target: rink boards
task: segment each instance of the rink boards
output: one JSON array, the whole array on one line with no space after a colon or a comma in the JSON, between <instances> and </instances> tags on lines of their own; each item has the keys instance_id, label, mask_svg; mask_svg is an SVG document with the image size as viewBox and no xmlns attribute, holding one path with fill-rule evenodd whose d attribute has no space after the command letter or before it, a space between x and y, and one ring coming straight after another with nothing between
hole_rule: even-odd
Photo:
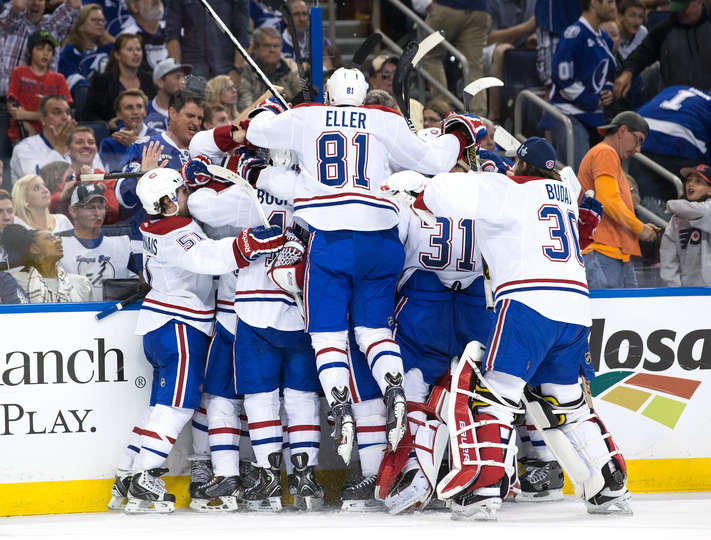
<instances>
[{"instance_id":1,"label":"rink boards","mask_svg":"<svg viewBox=\"0 0 711 540\"><path fill-rule=\"evenodd\" d=\"M140 338L133 333L137 310L123 311L99 322L94 315L109 304L0 306L0 430L3 458L0 464L0 515L101 511L106 507L115 464L133 425L147 405L152 372L143 355ZM594 291L593 296L593 325L591 331L591 359L598 375L591 385L596 407L628 461L630 490L634 492L711 491L711 364L710 291L705 289L653 289L626 291ZM185 429L168 461L172 476L166 481L183 505L187 503L187 456L190 452L190 432ZM324 429L320 477L336 493L346 473L340 466Z\"/></svg>"}]
</instances>

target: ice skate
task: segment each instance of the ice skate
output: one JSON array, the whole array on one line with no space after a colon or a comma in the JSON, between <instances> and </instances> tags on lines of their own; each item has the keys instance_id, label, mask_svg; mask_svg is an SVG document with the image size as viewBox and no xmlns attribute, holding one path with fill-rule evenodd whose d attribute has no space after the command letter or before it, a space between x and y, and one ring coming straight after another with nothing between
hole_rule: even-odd
<instances>
[{"instance_id":1,"label":"ice skate","mask_svg":"<svg viewBox=\"0 0 711 540\"><path fill-rule=\"evenodd\" d=\"M212 477L212 463L209 455L192 455L188 457L191 466L190 473L190 479L189 492L191 499L196 498L196 491L198 487L209 482Z\"/></svg>"},{"instance_id":2,"label":"ice skate","mask_svg":"<svg viewBox=\"0 0 711 540\"><path fill-rule=\"evenodd\" d=\"M108 504L108 510L123 510L127 502L129 485L130 485L132 476L130 471L118 470L111 491L111 499Z\"/></svg>"},{"instance_id":3,"label":"ice skate","mask_svg":"<svg viewBox=\"0 0 711 540\"><path fill-rule=\"evenodd\" d=\"M128 491L128 501L125 507L125 512L130 513L166 513L173 512L175 508L175 495L167 493L164 481L158 477L168 472L168 468L156 468L139 472L133 475Z\"/></svg>"},{"instance_id":4,"label":"ice skate","mask_svg":"<svg viewBox=\"0 0 711 540\"><path fill-rule=\"evenodd\" d=\"M197 487L191 497L190 508L199 512L221 512L234 511L238 509L238 501L242 496L242 490L240 476L218 476L213 478L208 482Z\"/></svg>"},{"instance_id":5,"label":"ice skate","mask_svg":"<svg viewBox=\"0 0 711 540\"><path fill-rule=\"evenodd\" d=\"M610 460L602 469L602 474L605 481L605 487L596 495L585 501L586 507L589 514L609 514L634 515L630 504L631 496L626 487L626 474L621 470L614 460Z\"/></svg>"},{"instance_id":6,"label":"ice skate","mask_svg":"<svg viewBox=\"0 0 711 540\"><path fill-rule=\"evenodd\" d=\"M280 512L282 509L281 461L282 457L280 453L275 452L267 456L271 467L267 468L256 467L257 475L256 482L244 488L243 498L248 510L259 512Z\"/></svg>"},{"instance_id":7,"label":"ice skate","mask_svg":"<svg viewBox=\"0 0 711 540\"><path fill-rule=\"evenodd\" d=\"M331 392L333 396L336 400L331 409L330 415L333 419L334 425L332 436L336 441L338 455L339 455L347 466L350 462L355 434L355 424L351 405L349 401L349 393L347 388L333 388Z\"/></svg>"},{"instance_id":8,"label":"ice skate","mask_svg":"<svg viewBox=\"0 0 711 540\"><path fill-rule=\"evenodd\" d=\"M382 510L382 503L375 499L375 491L377 475L373 475L365 477L360 473L354 471L351 478L344 486L341 492L341 497L342 503L341 510L349 512L370 512Z\"/></svg>"},{"instance_id":9,"label":"ice skate","mask_svg":"<svg viewBox=\"0 0 711 540\"><path fill-rule=\"evenodd\" d=\"M388 385L385 392L384 397L386 408L386 436L391 451L395 451L400 441L406 433L406 427L405 423L407 414L406 399L402 385L402 374L387 373L384 378Z\"/></svg>"},{"instance_id":10,"label":"ice skate","mask_svg":"<svg viewBox=\"0 0 711 540\"><path fill-rule=\"evenodd\" d=\"M384 503L390 514L395 515L407 510L412 510L419 509L428 503L433 491L424 473L418 468L414 468L402 474L399 481L385 500Z\"/></svg>"},{"instance_id":11,"label":"ice skate","mask_svg":"<svg viewBox=\"0 0 711 540\"><path fill-rule=\"evenodd\" d=\"M453 498L451 506L453 520L496 521L496 511L502 506L501 490L500 481L497 485L471 490L465 490Z\"/></svg>"},{"instance_id":12,"label":"ice skate","mask_svg":"<svg viewBox=\"0 0 711 540\"><path fill-rule=\"evenodd\" d=\"M291 482L289 488L291 493L294 497L294 504L299 510L308 511L316 511L322 508L324 500L324 488L316 480L314 474L314 466L308 466L308 455L304 452L291 455L291 461L294 467L294 471L290 478Z\"/></svg>"},{"instance_id":13,"label":"ice skate","mask_svg":"<svg viewBox=\"0 0 711 540\"><path fill-rule=\"evenodd\" d=\"M516 497L516 501L531 502L537 502L559 500L563 498L562 490L564 482L564 477L562 469L557 461L552 461L548 462L536 460L521 461L524 469L520 477L521 492Z\"/></svg>"}]
</instances>

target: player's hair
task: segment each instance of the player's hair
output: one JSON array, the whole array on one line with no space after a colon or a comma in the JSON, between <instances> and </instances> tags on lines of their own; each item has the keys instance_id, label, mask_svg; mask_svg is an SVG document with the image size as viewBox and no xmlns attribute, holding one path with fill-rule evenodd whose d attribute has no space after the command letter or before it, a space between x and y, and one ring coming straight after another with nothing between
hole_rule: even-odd
<instances>
[{"instance_id":1,"label":"player's hair","mask_svg":"<svg viewBox=\"0 0 711 540\"><path fill-rule=\"evenodd\" d=\"M617 3L617 10L620 15L623 15L626 11L626 10L634 7L639 8L644 10L644 6L640 0L619 0Z\"/></svg>"},{"instance_id":2,"label":"player's hair","mask_svg":"<svg viewBox=\"0 0 711 540\"><path fill-rule=\"evenodd\" d=\"M176 112L180 112L188 103L193 103L200 107L204 107L204 101L201 97L194 94L194 93L183 90L178 90L169 98L169 107L174 109Z\"/></svg>"},{"instance_id":3,"label":"player's hair","mask_svg":"<svg viewBox=\"0 0 711 540\"><path fill-rule=\"evenodd\" d=\"M254 31L252 35L252 39L254 47L261 46L265 39L266 38L278 39L281 43L282 39L281 34L275 28L268 26L261 26Z\"/></svg>"},{"instance_id":4,"label":"player's hair","mask_svg":"<svg viewBox=\"0 0 711 540\"><path fill-rule=\"evenodd\" d=\"M41 117L46 116L46 105L49 100L56 99L62 100L68 103L67 97L64 95L56 94L52 94L44 97L40 100L38 107L39 112Z\"/></svg>"},{"instance_id":5,"label":"player's hair","mask_svg":"<svg viewBox=\"0 0 711 540\"><path fill-rule=\"evenodd\" d=\"M516 176L525 176L543 178L549 178L555 180L561 180L559 173L555 170L547 170L536 167L524 161L519 158L517 163Z\"/></svg>"},{"instance_id":6,"label":"player's hair","mask_svg":"<svg viewBox=\"0 0 711 540\"><path fill-rule=\"evenodd\" d=\"M71 131L67 137L67 145L71 144L71 142L75 134L84 132L89 133L93 136L96 141L96 136L94 131L92 127L86 126L77 126Z\"/></svg>"},{"instance_id":7,"label":"player's hair","mask_svg":"<svg viewBox=\"0 0 711 540\"><path fill-rule=\"evenodd\" d=\"M0 189L0 200L12 200L10 193L3 189Z\"/></svg>"},{"instance_id":8,"label":"player's hair","mask_svg":"<svg viewBox=\"0 0 711 540\"><path fill-rule=\"evenodd\" d=\"M374 89L367 92L364 104L369 105L373 104L391 108L396 110L397 105L393 97L388 93L384 90Z\"/></svg>"},{"instance_id":9,"label":"player's hair","mask_svg":"<svg viewBox=\"0 0 711 540\"><path fill-rule=\"evenodd\" d=\"M111 41L108 33L106 32L93 43L87 43L85 39L78 30L86 22L92 11L99 10L103 14L103 10L101 6L95 3L83 5L80 11L77 19L70 29L62 45L69 44L73 45L78 51L84 51L95 46L101 47Z\"/></svg>"},{"instance_id":10,"label":"player's hair","mask_svg":"<svg viewBox=\"0 0 711 540\"><path fill-rule=\"evenodd\" d=\"M140 36L136 34L126 33L118 36L116 39L104 72L115 78L119 78L120 72L118 58L118 54L128 41L137 39L142 48L142 40Z\"/></svg>"},{"instance_id":11,"label":"player's hair","mask_svg":"<svg viewBox=\"0 0 711 540\"><path fill-rule=\"evenodd\" d=\"M114 102L114 112L118 113L122 101L124 97L138 97L142 99L144 104L144 108L147 108L148 103L148 99L146 95L142 90L138 89L129 89L122 92L117 96Z\"/></svg>"},{"instance_id":12,"label":"player's hair","mask_svg":"<svg viewBox=\"0 0 711 540\"><path fill-rule=\"evenodd\" d=\"M71 164L64 161L53 161L42 167L37 173L42 177L50 192L54 192L61 183L62 182L67 171L71 169Z\"/></svg>"}]
</instances>

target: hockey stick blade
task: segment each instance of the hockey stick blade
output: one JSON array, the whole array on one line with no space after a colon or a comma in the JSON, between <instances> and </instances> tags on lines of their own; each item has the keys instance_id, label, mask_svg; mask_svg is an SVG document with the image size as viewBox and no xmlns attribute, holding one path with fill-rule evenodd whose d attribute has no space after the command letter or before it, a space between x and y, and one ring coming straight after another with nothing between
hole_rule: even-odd
<instances>
[{"instance_id":1,"label":"hockey stick blade","mask_svg":"<svg viewBox=\"0 0 711 540\"><path fill-rule=\"evenodd\" d=\"M393 94L397 104L410 129L414 132L414 127L410 119L409 108L409 101L407 97L407 86L412 67L412 62L418 50L418 44L413 41L406 43L393 78Z\"/></svg>"},{"instance_id":2,"label":"hockey stick blade","mask_svg":"<svg viewBox=\"0 0 711 540\"><path fill-rule=\"evenodd\" d=\"M416 53L411 62L413 67L416 67L425 55L427 54L444 40L444 36L438 32L433 32L421 41L418 45L417 53Z\"/></svg>"},{"instance_id":3,"label":"hockey stick blade","mask_svg":"<svg viewBox=\"0 0 711 540\"><path fill-rule=\"evenodd\" d=\"M520 141L501 126L497 125L495 128L494 137L494 142L506 151L507 155L514 155L521 143Z\"/></svg>"},{"instance_id":4,"label":"hockey stick blade","mask_svg":"<svg viewBox=\"0 0 711 540\"><path fill-rule=\"evenodd\" d=\"M474 96L486 89L493 87L499 87L504 85L503 81L495 77L482 77L470 83L464 87L463 92L468 94Z\"/></svg>"},{"instance_id":5,"label":"hockey stick blade","mask_svg":"<svg viewBox=\"0 0 711 540\"><path fill-rule=\"evenodd\" d=\"M377 32L368 36L355 52L352 58L351 66L362 70L362 66L365 61L382 42L382 34Z\"/></svg>"}]
</instances>

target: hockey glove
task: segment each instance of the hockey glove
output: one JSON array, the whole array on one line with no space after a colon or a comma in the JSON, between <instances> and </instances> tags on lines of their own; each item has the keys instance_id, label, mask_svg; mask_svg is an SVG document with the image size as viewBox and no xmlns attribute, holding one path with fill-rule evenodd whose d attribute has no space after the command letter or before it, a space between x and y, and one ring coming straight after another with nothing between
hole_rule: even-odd
<instances>
[{"instance_id":1,"label":"hockey glove","mask_svg":"<svg viewBox=\"0 0 711 540\"><path fill-rule=\"evenodd\" d=\"M239 234L235 240L235 255L238 263L238 267L242 268L261 255L273 253L279 250L285 244L285 236L280 227L273 226L268 228L262 226L246 229Z\"/></svg>"},{"instance_id":2,"label":"hockey glove","mask_svg":"<svg viewBox=\"0 0 711 540\"><path fill-rule=\"evenodd\" d=\"M603 215L603 206L598 200L586 193L581 200L579 204L578 231L580 248L585 249L593 240L593 235Z\"/></svg>"},{"instance_id":3,"label":"hockey glove","mask_svg":"<svg viewBox=\"0 0 711 540\"><path fill-rule=\"evenodd\" d=\"M256 154L258 153L253 150L242 148L235 153L238 157L236 172L245 179L253 186L255 185L261 171L267 166L267 162Z\"/></svg>"},{"instance_id":4,"label":"hockey glove","mask_svg":"<svg viewBox=\"0 0 711 540\"><path fill-rule=\"evenodd\" d=\"M287 110L275 97L271 97L258 104L258 106L248 113L248 118L251 119L262 112L268 111L274 114L279 114Z\"/></svg>"},{"instance_id":5,"label":"hockey glove","mask_svg":"<svg viewBox=\"0 0 711 540\"><path fill-rule=\"evenodd\" d=\"M486 127L479 117L468 113L460 114L450 112L444 119L441 126L443 134L453 133L457 133L464 136L464 147L467 148L480 145L482 141L488 134Z\"/></svg>"},{"instance_id":6,"label":"hockey glove","mask_svg":"<svg viewBox=\"0 0 711 540\"><path fill-rule=\"evenodd\" d=\"M183 165L180 172L187 186L193 189L204 185L213 179L207 168L211 161L205 155L198 155L184 164Z\"/></svg>"},{"instance_id":7,"label":"hockey glove","mask_svg":"<svg viewBox=\"0 0 711 540\"><path fill-rule=\"evenodd\" d=\"M301 241L290 229L286 233L286 241L283 248L280 250L267 273L271 280L284 291L294 294L299 294L303 289L305 266L305 250L306 246Z\"/></svg>"}]
</instances>

